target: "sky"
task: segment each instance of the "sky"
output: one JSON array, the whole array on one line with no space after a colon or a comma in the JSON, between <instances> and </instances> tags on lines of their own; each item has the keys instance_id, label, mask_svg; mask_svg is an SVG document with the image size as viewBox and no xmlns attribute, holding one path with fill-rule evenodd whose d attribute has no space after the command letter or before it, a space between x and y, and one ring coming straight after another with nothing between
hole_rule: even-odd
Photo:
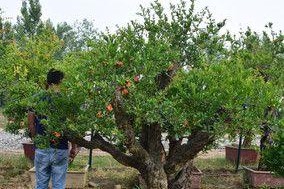
<instances>
[{"instance_id":1,"label":"sky","mask_svg":"<svg viewBox=\"0 0 284 189\"><path fill-rule=\"evenodd\" d=\"M123 26L131 20L139 18L136 14L139 10L139 5L147 6L154 0L40 0L40 4L42 5L42 19L45 20L50 18L53 23L67 22L72 25L75 21L80 21L86 18L89 20L94 21L94 25L98 30L103 31L107 27L114 31L116 25ZM244 30L249 26L255 31L260 32L264 29L265 23L273 22L275 31L284 30L284 0L197 0L196 3L197 11L207 6L212 13L214 18L218 21L220 21L226 18L227 20L226 29L234 33ZM19 16L22 0L0 0L0 7L4 12L2 15L15 23L18 14ZM171 3L176 4L180 0L160 0L161 3L167 7Z\"/></svg>"}]
</instances>

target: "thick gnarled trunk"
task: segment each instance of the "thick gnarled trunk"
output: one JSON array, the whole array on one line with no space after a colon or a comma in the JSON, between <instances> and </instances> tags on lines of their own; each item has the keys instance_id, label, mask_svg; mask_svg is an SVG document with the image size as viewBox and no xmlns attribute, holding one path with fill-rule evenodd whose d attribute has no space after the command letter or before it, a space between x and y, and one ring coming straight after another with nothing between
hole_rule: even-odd
<instances>
[{"instance_id":1,"label":"thick gnarled trunk","mask_svg":"<svg viewBox=\"0 0 284 189\"><path fill-rule=\"evenodd\" d=\"M139 180L142 184L139 186L144 189L190 189L191 187L191 175L193 170L195 169L192 163L192 161L189 161L181 170L176 173L174 177L167 175L163 167L156 165L152 164L147 166L147 170L141 174L143 181Z\"/></svg>"},{"instance_id":2,"label":"thick gnarled trunk","mask_svg":"<svg viewBox=\"0 0 284 189\"><path fill-rule=\"evenodd\" d=\"M141 133L139 141L131 141L129 146L133 149L128 153L124 153L121 151L114 145L107 141L97 133L94 136L92 141L87 141L81 137L77 137L69 133L69 139L75 143L87 148L98 148L111 154L116 160L124 165L132 167L139 171L146 184L147 189L189 189L191 184L190 180L190 176L193 169L192 161L199 152L206 146L212 143L214 139L209 133L197 130L192 132L188 139L187 143L182 144L181 139L177 139L169 136L169 151L167 154L162 143L162 131L161 126L157 123L150 124L144 124L142 127Z\"/></svg>"},{"instance_id":3,"label":"thick gnarled trunk","mask_svg":"<svg viewBox=\"0 0 284 189\"><path fill-rule=\"evenodd\" d=\"M191 184L191 180L190 177L194 168L193 165L192 161L189 161L176 175L174 178L170 179L169 178L168 185L168 189L190 189Z\"/></svg>"},{"instance_id":4,"label":"thick gnarled trunk","mask_svg":"<svg viewBox=\"0 0 284 189\"><path fill-rule=\"evenodd\" d=\"M141 174L142 177L144 182L142 188L153 189L168 189L168 183L167 176L164 170L160 165L151 164L147 166L147 170L143 171Z\"/></svg>"},{"instance_id":5,"label":"thick gnarled trunk","mask_svg":"<svg viewBox=\"0 0 284 189\"><path fill-rule=\"evenodd\" d=\"M137 141L132 145L137 149L132 151L132 153L123 153L114 145L107 141L96 132L92 141L87 141L83 138L70 133L65 133L69 136L68 138L75 143L87 148L98 148L109 153L119 162L124 165L132 167L139 171L146 184L146 189L189 189L191 184L190 180L190 176L193 169L192 161L197 154L207 145L213 142L212 136L208 133L200 131L193 132L191 136L188 137L188 143L182 144L180 139L169 138L170 145L169 146L169 151L167 154L165 151L161 141L161 126L156 123L151 124L144 124L138 145Z\"/></svg>"},{"instance_id":6,"label":"thick gnarled trunk","mask_svg":"<svg viewBox=\"0 0 284 189\"><path fill-rule=\"evenodd\" d=\"M148 162L147 160L145 164L146 169L140 171L143 178L147 187L147 189L167 189L168 187L167 174L166 174L163 166L165 163L166 152L165 151L162 142L162 137L161 128L159 124L157 123L150 123L152 124L145 123L144 125L143 123L141 135L139 141L141 145L148 153L150 157Z\"/></svg>"}]
</instances>

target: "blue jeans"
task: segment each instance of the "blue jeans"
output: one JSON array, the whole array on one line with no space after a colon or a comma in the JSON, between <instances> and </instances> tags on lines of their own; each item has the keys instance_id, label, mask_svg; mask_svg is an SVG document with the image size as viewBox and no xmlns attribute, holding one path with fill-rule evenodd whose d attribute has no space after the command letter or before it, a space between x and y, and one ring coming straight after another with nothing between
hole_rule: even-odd
<instances>
[{"instance_id":1,"label":"blue jeans","mask_svg":"<svg viewBox=\"0 0 284 189\"><path fill-rule=\"evenodd\" d=\"M35 152L35 160L34 160L36 175L36 189L47 189L49 184L49 180L51 179L52 183L52 189L63 189L65 188L66 180L66 176L68 165L68 159L69 153L67 149L65 150L59 149L49 148L47 149L36 149Z\"/></svg>"}]
</instances>

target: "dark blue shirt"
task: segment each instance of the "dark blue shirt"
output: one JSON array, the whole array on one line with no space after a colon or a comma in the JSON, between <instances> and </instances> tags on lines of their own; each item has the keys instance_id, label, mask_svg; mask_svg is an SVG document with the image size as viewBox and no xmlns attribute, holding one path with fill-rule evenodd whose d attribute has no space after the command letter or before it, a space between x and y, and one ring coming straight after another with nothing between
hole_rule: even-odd
<instances>
[{"instance_id":1,"label":"dark blue shirt","mask_svg":"<svg viewBox=\"0 0 284 189\"><path fill-rule=\"evenodd\" d=\"M46 135L46 131L45 127L41 122L42 119L47 119L47 116L43 115L36 115L35 118L35 127L36 135L42 135L42 136ZM62 149L68 149L68 141L66 137L64 136L60 136L56 142L57 143L52 143L54 142L50 141L50 146L51 148ZM40 100L47 101L50 103L51 103L51 99L49 97L45 97ZM37 149L37 145L35 143L35 145Z\"/></svg>"}]
</instances>

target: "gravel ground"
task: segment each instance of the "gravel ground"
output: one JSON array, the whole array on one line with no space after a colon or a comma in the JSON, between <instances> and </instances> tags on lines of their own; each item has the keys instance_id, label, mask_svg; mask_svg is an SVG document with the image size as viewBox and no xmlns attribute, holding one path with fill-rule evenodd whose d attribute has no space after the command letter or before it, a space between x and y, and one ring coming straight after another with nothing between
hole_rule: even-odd
<instances>
[{"instance_id":1,"label":"gravel ground","mask_svg":"<svg viewBox=\"0 0 284 189\"><path fill-rule=\"evenodd\" d=\"M26 138L21 135L16 135L5 132L4 130L0 128L0 151L13 151L22 150L22 144L20 143L28 141L29 139Z\"/></svg>"},{"instance_id":2,"label":"gravel ground","mask_svg":"<svg viewBox=\"0 0 284 189\"><path fill-rule=\"evenodd\" d=\"M3 128L0 128L0 154L6 153L10 153L14 154L23 153L23 149L22 144L24 142L30 141L30 139L28 138L26 138L21 135L17 135L6 132L5 132ZM93 151L93 155L107 155L109 154L98 149L94 149ZM81 147L80 154L84 155L88 155L89 154L89 150Z\"/></svg>"}]
</instances>

